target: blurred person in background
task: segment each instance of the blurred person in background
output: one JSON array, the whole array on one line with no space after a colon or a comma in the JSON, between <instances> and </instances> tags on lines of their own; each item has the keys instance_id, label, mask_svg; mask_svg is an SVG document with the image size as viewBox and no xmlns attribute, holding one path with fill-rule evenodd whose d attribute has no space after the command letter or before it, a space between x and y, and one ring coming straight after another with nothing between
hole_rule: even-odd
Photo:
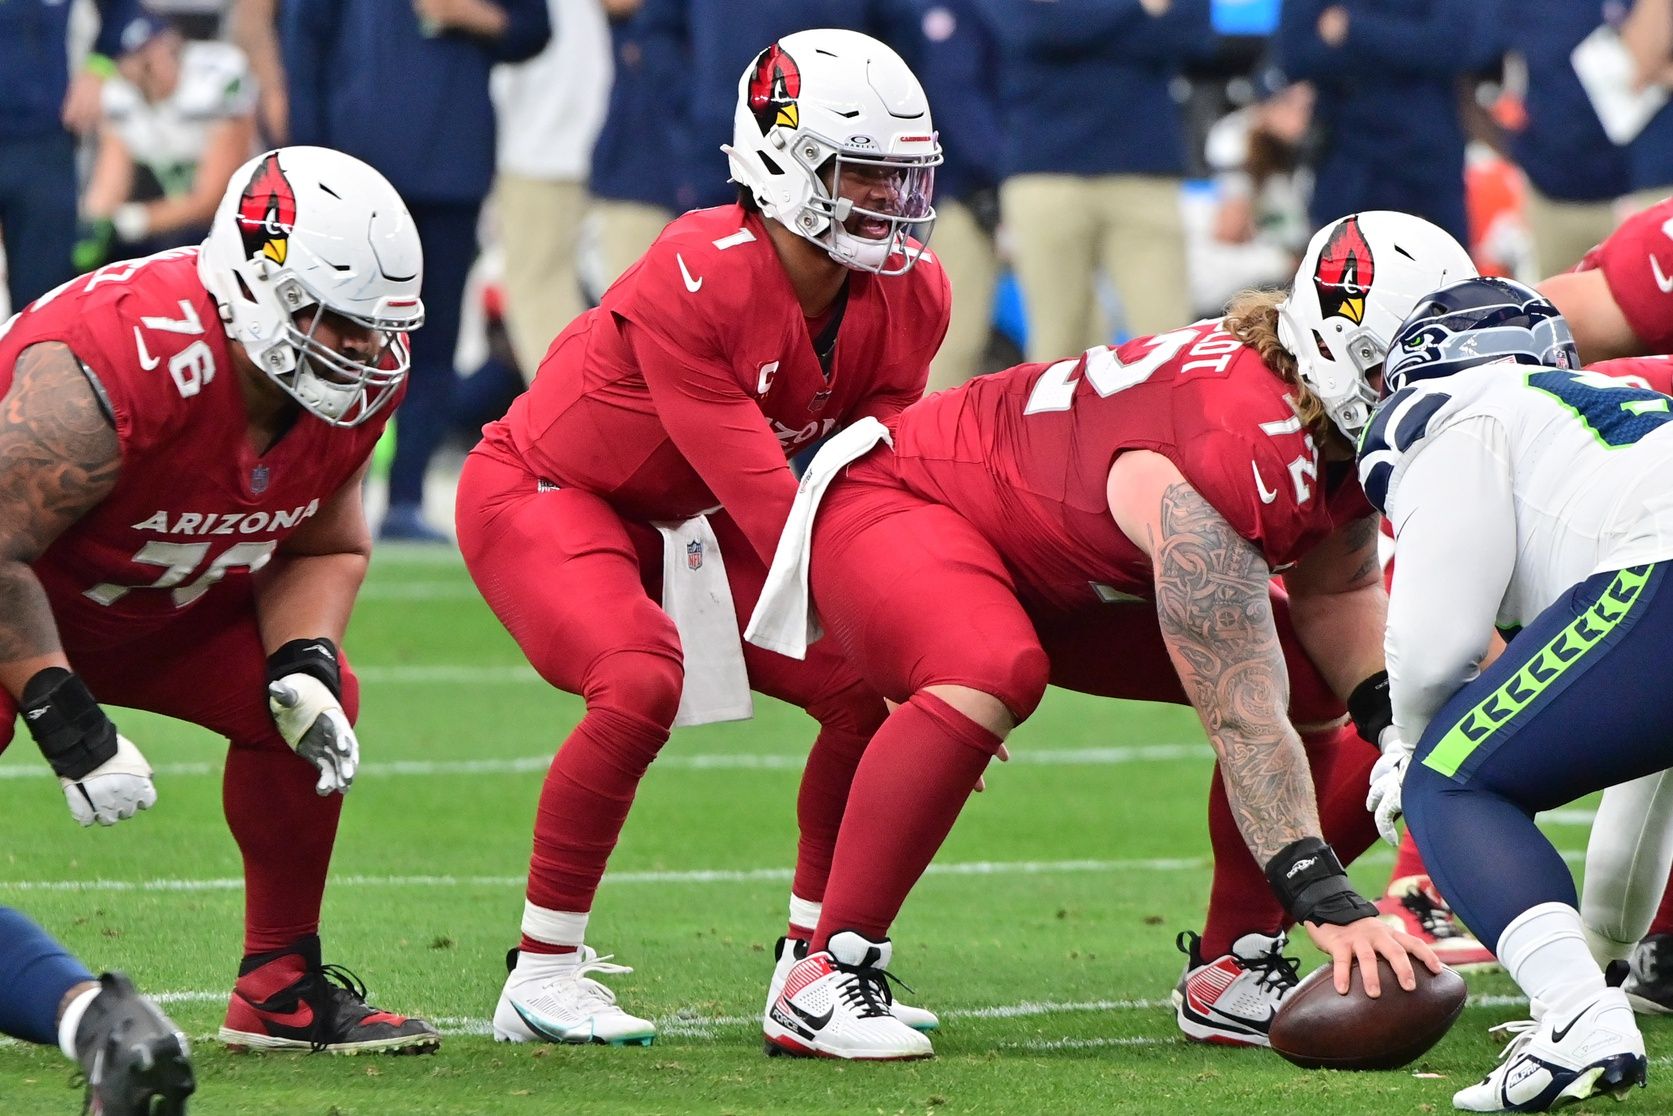
<instances>
[{"instance_id":1,"label":"blurred person in background","mask_svg":"<svg viewBox=\"0 0 1673 1116\"><path fill-rule=\"evenodd\" d=\"M0 136L0 239L5 246L8 301L13 311L75 275L73 253L77 231L76 137L91 130L98 119L102 83L114 70L113 60L121 53L121 32L141 13L136 0L94 0L99 24L92 52L71 77L68 40L71 3L0 3Z\"/></svg>"},{"instance_id":2,"label":"blurred person in background","mask_svg":"<svg viewBox=\"0 0 1673 1116\"><path fill-rule=\"evenodd\" d=\"M1641 89L1656 88L1673 93L1673 0L1633 0L1631 9L1620 26L1621 41L1635 64L1634 86ZM1661 107L1626 148L1631 192L1626 203L1634 211L1654 204L1673 191L1673 98Z\"/></svg>"},{"instance_id":3,"label":"blurred person in background","mask_svg":"<svg viewBox=\"0 0 1673 1116\"><path fill-rule=\"evenodd\" d=\"M279 0L232 0L225 21L227 38L246 55L257 84L257 123L262 147L281 146L288 142L289 130L288 90L280 55L277 21Z\"/></svg>"},{"instance_id":4,"label":"blurred person in background","mask_svg":"<svg viewBox=\"0 0 1673 1116\"><path fill-rule=\"evenodd\" d=\"M91 270L109 259L142 256L158 250L201 241L233 171L251 155L254 142L255 92L244 56L236 47L220 42L188 41L163 18L147 13L129 23L123 34L124 53L115 77L105 82L97 156L82 202L85 226L74 260L79 270Z\"/></svg>"},{"instance_id":5,"label":"blurred person in background","mask_svg":"<svg viewBox=\"0 0 1673 1116\"><path fill-rule=\"evenodd\" d=\"M546 46L552 30L545 0L285 0L281 13L283 56L287 72L292 141L331 147L359 157L386 175L409 205L424 247L427 315L426 331L414 349L409 389L396 430L395 450L389 473L389 504L378 534L385 539L441 544L449 538L423 518L425 475L432 454L446 432L456 375L454 360L466 276L477 253L477 220L494 175L495 122L488 75L494 63L526 61Z\"/></svg>"},{"instance_id":6,"label":"blurred person in background","mask_svg":"<svg viewBox=\"0 0 1673 1116\"><path fill-rule=\"evenodd\" d=\"M1311 81L1317 91L1313 118L1318 132L1315 183L1310 212L1316 228L1357 209L1395 209L1425 217L1465 244L1469 233L1465 201L1465 135L1460 106L1461 79L1495 63L1502 54L1504 28L1512 21L1499 0L1285 0L1274 44L1278 63L1290 79Z\"/></svg>"},{"instance_id":7,"label":"blurred person in background","mask_svg":"<svg viewBox=\"0 0 1673 1116\"><path fill-rule=\"evenodd\" d=\"M1001 212L1013 265L1026 304L1029 360L1051 359L1110 340L1116 324L1098 321L1096 279L1100 270L1109 276L1122 303L1122 330L1131 335L1160 333L1190 318L1181 194L1187 159L1184 115L1170 88L1186 59L1208 56L1214 48L1208 0L1062 0L1048 4L980 0L984 15L1001 46L1000 94L1004 143Z\"/></svg>"},{"instance_id":8,"label":"blurred person in background","mask_svg":"<svg viewBox=\"0 0 1673 1116\"><path fill-rule=\"evenodd\" d=\"M680 64L676 44L662 37L648 35L642 0L602 0L609 24L613 73L605 119L592 152L589 185L591 218L595 224L601 270L598 294L640 257L675 215L676 137L670 122L669 104L682 96L688 75Z\"/></svg>"},{"instance_id":9,"label":"blurred person in background","mask_svg":"<svg viewBox=\"0 0 1673 1116\"><path fill-rule=\"evenodd\" d=\"M978 0L923 0L917 41L902 49L913 60L932 107L946 157L936 178L937 219L932 247L947 274L953 293L952 316L947 335L931 367L928 391L952 387L990 368L983 365L991 331L994 292L1001 266L996 238L999 215L998 168L1002 152L998 90L998 43L989 25L980 16Z\"/></svg>"},{"instance_id":10,"label":"blurred person in background","mask_svg":"<svg viewBox=\"0 0 1673 1116\"><path fill-rule=\"evenodd\" d=\"M1525 74L1521 118L1508 130L1509 150L1527 178L1527 222L1533 239L1534 271L1545 277L1571 268L1616 226L1614 200L1629 191L1627 153L1608 138L1570 60L1575 47L1604 21L1605 4L1594 0L1531 0L1507 27L1508 48L1522 60L1518 70Z\"/></svg>"},{"instance_id":11,"label":"blurred person in background","mask_svg":"<svg viewBox=\"0 0 1673 1116\"><path fill-rule=\"evenodd\" d=\"M505 313L519 368L530 380L555 332L585 310L577 264L579 233L587 207L586 190L590 154L604 120L611 78L609 33L600 0L546 0L554 35L545 49L531 60L494 67L490 87L497 115L498 141L494 209L504 261Z\"/></svg>"}]
</instances>

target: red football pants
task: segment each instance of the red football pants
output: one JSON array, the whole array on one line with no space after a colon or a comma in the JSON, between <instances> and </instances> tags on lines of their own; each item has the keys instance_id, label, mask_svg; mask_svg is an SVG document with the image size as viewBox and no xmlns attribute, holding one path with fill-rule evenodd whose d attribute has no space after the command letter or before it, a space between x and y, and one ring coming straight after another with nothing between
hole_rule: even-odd
<instances>
[{"instance_id":1,"label":"red football pants","mask_svg":"<svg viewBox=\"0 0 1673 1116\"><path fill-rule=\"evenodd\" d=\"M925 687L957 684L998 698L1019 722L1034 710L1047 682L1110 697L1187 703L1159 630L1153 606L1138 603L1094 606L1071 615L1033 615L1018 601L1015 585L1000 556L974 526L947 507L920 498L892 483L886 471L861 467L832 485L816 522L811 572L814 599L828 628L867 681L901 706L876 735L856 773L815 946L837 930L854 929L875 937L885 935L906 895L943 840L999 740L941 702L922 703ZM1261 871L1238 834L1217 775L1210 810L1226 824L1212 826L1217 861L1216 898L1236 908L1229 917L1263 923L1276 908ZM1304 724L1334 721L1345 712L1298 646L1281 589L1273 587L1273 604L1291 673L1291 719ZM1340 733L1309 734L1311 761L1332 760L1343 745ZM1364 767L1368 770L1375 751L1367 747Z\"/></svg>"},{"instance_id":2,"label":"red football pants","mask_svg":"<svg viewBox=\"0 0 1673 1116\"><path fill-rule=\"evenodd\" d=\"M580 489L540 489L536 476L496 452L480 447L467 458L457 494L460 548L479 590L541 676L553 686L585 697L587 713L559 748L544 784L536 820L527 898L537 906L563 912L587 913L643 774L668 737L683 685L683 656L675 625L659 605L662 539L650 525L625 518L600 497ZM881 701L842 660L834 644L822 643L800 662L744 644L745 666L753 689L805 709L821 725L797 797L801 838L793 891L807 900L820 900L854 766L886 711ZM718 513L709 518L719 541L740 626L747 623L764 581L766 569L729 517Z\"/></svg>"},{"instance_id":3,"label":"red football pants","mask_svg":"<svg viewBox=\"0 0 1673 1116\"><path fill-rule=\"evenodd\" d=\"M288 746L272 721L267 698L266 659L247 582L227 580L167 626L126 644L78 640L74 631L61 632L69 661L102 704L140 709L192 723L227 737L230 745L223 778L223 806L228 825L241 851L246 878L245 953L281 949L318 930L322 898L343 797L316 795L317 770ZM359 684L345 657L342 674L342 703L351 723L358 715ZM16 721L16 701L0 690L0 749L10 742ZM167 778L160 780L159 793L167 799ZM134 740L143 753L146 742Z\"/></svg>"}]
</instances>

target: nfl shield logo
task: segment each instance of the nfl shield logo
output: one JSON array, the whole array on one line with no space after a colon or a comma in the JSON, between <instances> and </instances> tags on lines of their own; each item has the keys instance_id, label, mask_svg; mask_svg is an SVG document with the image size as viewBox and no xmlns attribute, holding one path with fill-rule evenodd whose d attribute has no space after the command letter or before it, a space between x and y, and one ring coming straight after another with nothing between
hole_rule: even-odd
<instances>
[{"instance_id":1,"label":"nfl shield logo","mask_svg":"<svg viewBox=\"0 0 1673 1116\"><path fill-rule=\"evenodd\" d=\"M701 568L703 561L703 551L704 545L702 541L692 541L687 543L686 549L688 569L694 571Z\"/></svg>"},{"instance_id":2,"label":"nfl shield logo","mask_svg":"<svg viewBox=\"0 0 1673 1116\"><path fill-rule=\"evenodd\" d=\"M252 492L259 495L267 489L270 476L268 467L258 463L252 468L250 476L250 487Z\"/></svg>"}]
</instances>

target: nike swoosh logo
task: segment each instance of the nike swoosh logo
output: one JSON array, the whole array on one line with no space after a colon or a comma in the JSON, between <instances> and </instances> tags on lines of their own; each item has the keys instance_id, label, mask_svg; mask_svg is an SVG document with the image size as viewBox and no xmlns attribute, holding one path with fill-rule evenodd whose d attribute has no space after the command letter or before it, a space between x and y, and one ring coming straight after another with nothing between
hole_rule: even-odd
<instances>
[{"instance_id":1,"label":"nike swoosh logo","mask_svg":"<svg viewBox=\"0 0 1673 1116\"><path fill-rule=\"evenodd\" d=\"M314 1014L312 1009L306 1002L302 1002L296 1008L286 1012L279 1012L268 1009L258 1009L267 1021L287 1027L301 1028L310 1026L314 1020Z\"/></svg>"},{"instance_id":2,"label":"nike swoosh logo","mask_svg":"<svg viewBox=\"0 0 1673 1116\"><path fill-rule=\"evenodd\" d=\"M834 1004L821 1015L814 1015L799 1007L793 1002L785 1000L784 1004L809 1027L816 1031L822 1030L831 1020L834 1014Z\"/></svg>"},{"instance_id":3,"label":"nike swoosh logo","mask_svg":"<svg viewBox=\"0 0 1673 1116\"><path fill-rule=\"evenodd\" d=\"M153 356L149 353L144 342L138 326L134 326L133 331L141 367L146 370L154 369L160 363L160 359Z\"/></svg>"},{"instance_id":4,"label":"nike swoosh logo","mask_svg":"<svg viewBox=\"0 0 1673 1116\"><path fill-rule=\"evenodd\" d=\"M1270 490L1265 486L1263 478L1256 465L1252 460L1251 467L1257 487L1258 493L1263 504L1272 504L1278 496L1276 490Z\"/></svg>"},{"instance_id":5,"label":"nike swoosh logo","mask_svg":"<svg viewBox=\"0 0 1673 1116\"><path fill-rule=\"evenodd\" d=\"M676 253L676 258L687 292L695 293L699 291L704 282L703 278L693 278L679 253Z\"/></svg>"},{"instance_id":6,"label":"nike swoosh logo","mask_svg":"<svg viewBox=\"0 0 1673 1116\"><path fill-rule=\"evenodd\" d=\"M1650 261L1657 285L1663 294L1673 294L1673 278L1664 273L1657 257L1652 254Z\"/></svg>"},{"instance_id":7,"label":"nike swoosh logo","mask_svg":"<svg viewBox=\"0 0 1673 1116\"><path fill-rule=\"evenodd\" d=\"M1561 1043L1579 1020L1586 1013L1582 1011L1569 1021L1566 1027L1558 1028L1554 1028L1552 1034L1552 1044Z\"/></svg>"}]
</instances>

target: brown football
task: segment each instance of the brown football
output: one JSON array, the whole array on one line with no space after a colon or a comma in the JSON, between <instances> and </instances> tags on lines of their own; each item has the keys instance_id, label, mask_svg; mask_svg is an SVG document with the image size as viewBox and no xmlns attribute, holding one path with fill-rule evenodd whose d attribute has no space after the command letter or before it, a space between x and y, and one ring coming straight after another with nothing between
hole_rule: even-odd
<instances>
[{"instance_id":1,"label":"brown football","mask_svg":"<svg viewBox=\"0 0 1673 1116\"><path fill-rule=\"evenodd\" d=\"M1414 960L1417 982L1413 992L1402 991L1388 962L1378 957L1381 994L1376 1000L1365 995L1357 964L1347 995L1335 992L1331 964L1322 965L1287 994L1270 1028L1271 1048L1283 1057L1301 1067L1355 1070L1383 1070L1401 1067L1422 1055L1444 1036L1462 1012L1466 999L1465 981L1449 967L1436 976Z\"/></svg>"}]
</instances>

